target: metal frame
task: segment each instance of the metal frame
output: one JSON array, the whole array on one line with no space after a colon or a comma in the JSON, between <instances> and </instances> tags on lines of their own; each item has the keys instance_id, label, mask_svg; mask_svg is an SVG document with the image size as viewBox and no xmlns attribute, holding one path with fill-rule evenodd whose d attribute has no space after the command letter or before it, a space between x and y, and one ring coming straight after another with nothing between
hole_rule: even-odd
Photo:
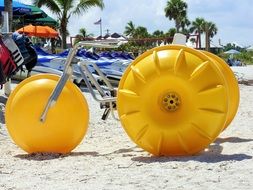
<instances>
[{"instance_id":1,"label":"metal frame","mask_svg":"<svg viewBox=\"0 0 253 190\"><path fill-rule=\"evenodd\" d=\"M114 110L116 109L116 91L110 83L106 77L95 63L86 60L82 60L77 63L80 72L93 98L100 103L101 109L105 109L102 119L106 120L110 112L113 117L118 120L114 114ZM111 48L117 48L118 46L114 44L108 44L108 41L104 41L82 41L77 43L70 51L67 57L63 73L60 78L55 88L51 94L45 107L41 115L40 120L41 122L45 122L47 114L50 108L55 105L55 104L65 85L72 75L72 69L71 64L77 52L79 47L84 46L88 47ZM105 84L106 88L102 88L89 70L87 65L92 65L95 70L99 75ZM98 98L91 84L91 82L102 97ZM115 41L109 41L109 43L115 43Z\"/></svg>"}]
</instances>

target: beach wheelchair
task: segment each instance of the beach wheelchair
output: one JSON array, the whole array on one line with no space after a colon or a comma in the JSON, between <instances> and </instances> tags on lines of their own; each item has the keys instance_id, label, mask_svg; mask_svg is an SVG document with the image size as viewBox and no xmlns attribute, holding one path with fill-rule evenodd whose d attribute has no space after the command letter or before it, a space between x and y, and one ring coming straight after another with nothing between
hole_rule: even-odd
<instances>
[{"instance_id":1,"label":"beach wheelchair","mask_svg":"<svg viewBox=\"0 0 253 190\"><path fill-rule=\"evenodd\" d=\"M237 80L227 64L222 59L211 53L190 48L183 45L172 44L153 48L147 51L135 59L126 69L117 88L113 87L105 76L95 64L86 60L80 60L77 65L90 93L104 111L102 119L106 119L111 112L114 119L119 119L127 134L133 142L146 151L156 156L174 156L195 154L203 150L216 139L219 134L230 124L237 112L239 101L239 90ZM82 41L76 44L70 51L66 60L64 72L61 76L49 74L40 74L32 76L19 83L9 97L6 106L6 125L10 135L16 144L28 153L42 152L65 153L71 152L83 139L87 130L89 121L89 111L87 102L80 89L70 81L72 70L71 65L79 46L91 47L112 48L113 46L103 41L89 42ZM89 70L87 66L91 64L103 81L104 85L100 85Z\"/></svg>"}]
</instances>

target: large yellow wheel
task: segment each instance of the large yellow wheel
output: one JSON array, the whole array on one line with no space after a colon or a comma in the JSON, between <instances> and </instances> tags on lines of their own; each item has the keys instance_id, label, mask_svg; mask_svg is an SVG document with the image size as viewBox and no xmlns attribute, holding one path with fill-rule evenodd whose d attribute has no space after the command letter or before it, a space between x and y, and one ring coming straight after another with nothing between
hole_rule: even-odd
<instances>
[{"instance_id":1,"label":"large yellow wheel","mask_svg":"<svg viewBox=\"0 0 253 190\"><path fill-rule=\"evenodd\" d=\"M14 90L11 94L7 102L6 109L6 125L10 135L16 144L28 153L41 152L68 153L78 145L83 138L87 130L89 114L87 103L80 90L72 83L68 81L54 106L50 108L44 123L40 122L40 117L51 94L59 79L59 76L48 74L39 74L31 77L21 82Z\"/></svg>"},{"instance_id":2,"label":"large yellow wheel","mask_svg":"<svg viewBox=\"0 0 253 190\"><path fill-rule=\"evenodd\" d=\"M196 153L202 150L215 140L224 127L227 119L229 106L228 93L228 84L220 69L208 55L201 52L184 46L174 45L158 47L148 51L139 57L128 67L119 84L117 104L118 112L121 122L126 132L135 143L145 150L155 155L187 155Z\"/></svg>"},{"instance_id":3,"label":"large yellow wheel","mask_svg":"<svg viewBox=\"0 0 253 190\"><path fill-rule=\"evenodd\" d=\"M238 82L233 72L225 61L219 57L213 54L206 51L201 51L204 53L212 59L213 59L212 61L219 67L223 74L228 85L229 103L228 116L224 129L226 129L236 115L238 109L240 96Z\"/></svg>"}]
</instances>

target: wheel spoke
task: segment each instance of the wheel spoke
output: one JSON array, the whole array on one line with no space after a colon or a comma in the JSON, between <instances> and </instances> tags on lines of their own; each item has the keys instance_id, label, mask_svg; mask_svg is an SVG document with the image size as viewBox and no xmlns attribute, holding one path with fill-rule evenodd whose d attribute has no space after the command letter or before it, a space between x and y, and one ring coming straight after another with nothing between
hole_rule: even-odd
<instances>
[{"instance_id":1,"label":"wheel spoke","mask_svg":"<svg viewBox=\"0 0 253 190\"><path fill-rule=\"evenodd\" d=\"M119 92L121 94L129 97L138 98L139 96L140 95L136 95L138 94L130 90L126 89L120 89Z\"/></svg>"},{"instance_id":2,"label":"wheel spoke","mask_svg":"<svg viewBox=\"0 0 253 190\"><path fill-rule=\"evenodd\" d=\"M144 76L137 67L133 66L131 66L131 70L134 76L136 82L139 83L139 82L143 84L146 84L146 80Z\"/></svg>"},{"instance_id":3,"label":"wheel spoke","mask_svg":"<svg viewBox=\"0 0 253 190\"><path fill-rule=\"evenodd\" d=\"M157 52L158 51L153 51L153 60L155 64L155 68L158 75L160 75L161 71L161 67L159 58Z\"/></svg>"},{"instance_id":4,"label":"wheel spoke","mask_svg":"<svg viewBox=\"0 0 253 190\"><path fill-rule=\"evenodd\" d=\"M227 107L224 105L226 101L224 97L224 99L220 98L225 96L226 92L225 87L222 85L217 85L216 87L212 87L204 90L198 93L197 96L197 101L198 109L211 112L223 113L227 112Z\"/></svg>"},{"instance_id":5,"label":"wheel spoke","mask_svg":"<svg viewBox=\"0 0 253 190\"><path fill-rule=\"evenodd\" d=\"M197 133L203 137L211 141L213 138L209 133L208 135L208 131L206 131L201 127L196 124L192 123L191 124L192 127L196 132Z\"/></svg>"},{"instance_id":6,"label":"wheel spoke","mask_svg":"<svg viewBox=\"0 0 253 190\"><path fill-rule=\"evenodd\" d=\"M187 140L184 139L182 134L184 133L179 131L178 130L177 136L179 143L181 147L187 155L188 154L190 153L190 150L187 144L189 143L185 141Z\"/></svg>"},{"instance_id":7,"label":"wheel spoke","mask_svg":"<svg viewBox=\"0 0 253 190\"><path fill-rule=\"evenodd\" d=\"M208 68L209 63L210 62L206 61L204 62L197 67L195 69L192 73L190 77L190 80L196 80L197 77L197 80L199 76L200 77L202 73L204 73Z\"/></svg>"},{"instance_id":8,"label":"wheel spoke","mask_svg":"<svg viewBox=\"0 0 253 190\"><path fill-rule=\"evenodd\" d=\"M177 75L186 75L184 74L188 72L184 72L187 70L187 65L185 55L185 51L182 49L181 49L178 54L176 58L176 61L174 65L174 73Z\"/></svg>"}]
</instances>

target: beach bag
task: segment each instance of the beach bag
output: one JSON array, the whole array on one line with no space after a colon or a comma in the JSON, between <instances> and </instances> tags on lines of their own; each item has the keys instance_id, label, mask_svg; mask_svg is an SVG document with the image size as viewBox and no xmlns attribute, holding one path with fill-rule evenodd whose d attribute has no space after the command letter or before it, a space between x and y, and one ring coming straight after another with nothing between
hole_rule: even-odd
<instances>
[{"instance_id":1,"label":"beach bag","mask_svg":"<svg viewBox=\"0 0 253 190\"><path fill-rule=\"evenodd\" d=\"M17 66L13 60L10 52L8 48L7 48L2 40L1 36L0 39L0 85L4 84L9 77L11 76L17 67Z\"/></svg>"},{"instance_id":2,"label":"beach bag","mask_svg":"<svg viewBox=\"0 0 253 190\"><path fill-rule=\"evenodd\" d=\"M24 59L24 61L19 69L20 68L22 69L23 64L29 72L34 68L37 63L37 57L38 57L36 52L34 48L30 39L26 36L15 32L12 37L14 41L18 47Z\"/></svg>"},{"instance_id":3,"label":"beach bag","mask_svg":"<svg viewBox=\"0 0 253 190\"><path fill-rule=\"evenodd\" d=\"M24 64L26 68L28 71L29 72L34 68L37 63L37 59L38 59L37 53L32 45L33 44L29 41L30 42L26 42L26 46L29 56L29 58L25 60Z\"/></svg>"}]
</instances>

